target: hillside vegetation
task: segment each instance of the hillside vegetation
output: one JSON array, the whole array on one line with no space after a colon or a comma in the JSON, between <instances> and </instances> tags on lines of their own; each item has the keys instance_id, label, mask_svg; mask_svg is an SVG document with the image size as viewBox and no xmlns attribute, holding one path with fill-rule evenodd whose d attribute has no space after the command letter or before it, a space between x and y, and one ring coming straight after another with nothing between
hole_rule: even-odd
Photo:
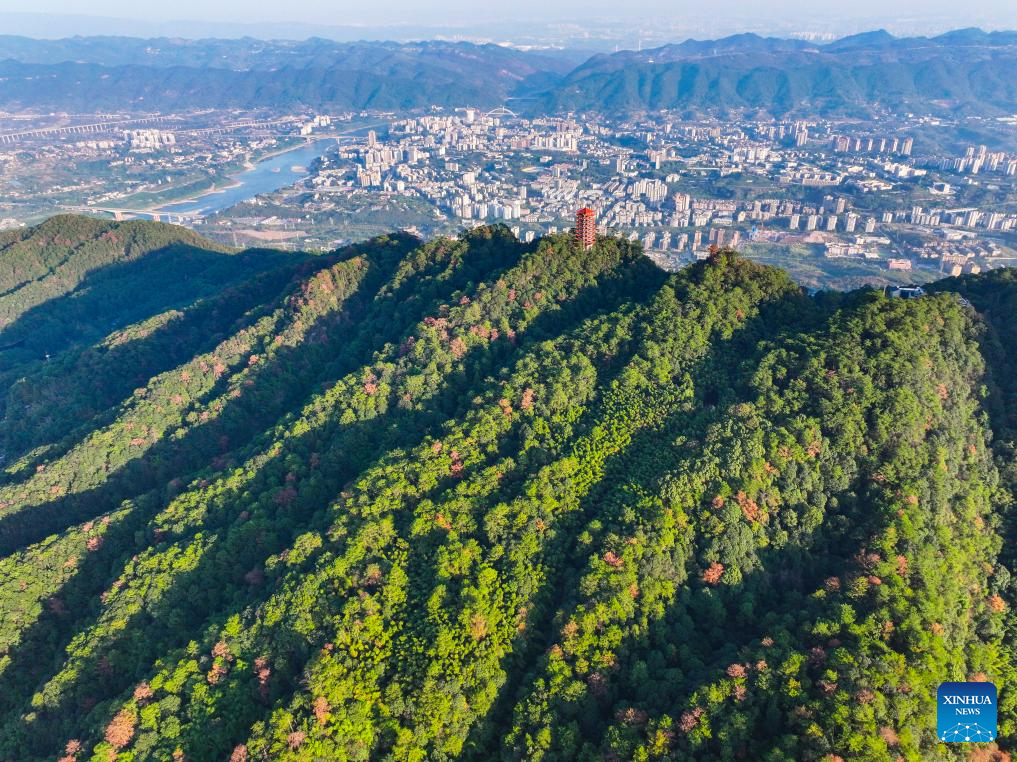
<instances>
[{"instance_id":1,"label":"hillside vegetation","mask_svg":"<svg viewBox=\"0 0 1017 762\"><path fill-rule=\"evenodd\" d=\"M0 271L9 294L62 268L68 275L10 306L14 328L30 316L51 327L77 299L92 298L103 319L55 333L48 361L27 337L7 378L0 488L0 760L786 760L960 760L964 752L935 738L936 688L943 680L990 680L1000 687L999 742L976 748L984 759L1007 759L1017 732L1012 580L1016 334L1010 319L1017 294L1012 271L941 282L930 297L900 301L869 291L808 296L782 272L725 252L668 276L626 240L604 239L584 252L565 234L523 245L502 225L426 242L398 233L321 256L225 251L173 227L154 223L110 224L66 216L3 240ZM140 292L165 295L126 302L95 284L112 283L128 267ZM178 289L161 290L160 251L182 267Z\"/></svg>"}]
</instances>

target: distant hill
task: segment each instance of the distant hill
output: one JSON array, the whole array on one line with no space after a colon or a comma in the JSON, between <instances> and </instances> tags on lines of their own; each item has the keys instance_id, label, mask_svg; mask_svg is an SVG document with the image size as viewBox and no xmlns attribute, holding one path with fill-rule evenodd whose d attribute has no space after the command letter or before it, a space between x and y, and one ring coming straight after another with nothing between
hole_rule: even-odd
<instances>
[{"instance_id":1,"label":"distant hill","mask_svg":"<svg viewBox=\"0 0 1017 762\"><path fill-rule=\"evenodd\" d=\"M500 224L428 241L397 233L317 256L225 251L173 226L61 217L2 239L1 284L11 294L55 268L64 282L21 313L60 316L79 298L97 315L89 333L73 322L49 359L23 357L16 378L6 377L0 444L0 760L40 760L509 760L954 759L935 736L935 691L942 680L992 681L999 686L999 738L978 747L978 758L1004 760L1017 746L1015 587L1017 280L1012 270L938 282L922 299L893 299L877 291L808 295L783 273L723 251L676 274L662 273L631 241L603 238L584 251L565 233L525 244ZM233 274L215 289L201 266ZM179 267L177 278L154 262L161 252ZM99 285L118 282L135 300Z\"/></svg>"},{"instance_id":2,"label":"distant hill","mask_svg":"<svg viewBox=\"0 0 1017 762\"><path fill-rule=\"evenodd\" d=\"M95 395L75 395L76 404L91 410L110 404L115 395L133 389L143 375L208 342L254 303L265 300L304 267L309 257L272 250L230 251L183 228L140 221L117 223L63 214L34 227L0 234L0 389L0 411L14 419L16 428L35 440L55 433L43 419L32 415L22 406L25 383L16 383L32 370L47 366L56 379L69 370L64 363L77 352L108 339L110 343L84 353L95 362L82 371ZM166 320L174 324L173 338L157 342L160 348L143 361L135 357L133 339L144 335L153 340ZM10 452L11 441L0 440L0 451ZM55 431L64 431L69 421L62 418ZM181 319L185 309L195 320ZM42 392L44 387L35 386L32 394Z\"/></svg>"},{"instance_id":3,"label":"distant hill","mask_svg":"<svg viewBox=\"0 0 1017 762\"><path fill-rule=\"evenodd\" d=\"M577 59L573 56L518 51L504 46L438 42L403 44L387 42L338 43L320 38L294 43L251 40L141 40L130 38L77 38L53 41L0 37L0 104L85 109L91 108L178 109L210 107L237 108L292 107L401 109L462 105L495 106L522 89L540 88L571 69Z\"/></svg>"},{"instance_id":4,"label":"distant hill","mask_svg":"<svg viewBox=\"0 0 1017 762\"><path fill-rule=\"evenodd\" d=\"M846 37L826 46L746 35L710 42L690 42L637 52L629 51L595 57L575 69L540 97L538 109L545 111L600 110L617 112L668 109L700 113L746 110L774 115L866 115L878 111L911 110L916 112L1002 114L1017 111L1017 33L988 34L973 29L932 38L896 38L883 31Z\"/></svg>"},{"instance_id":5,"label":"distant hill","mask_svg":"<svg viewBox=\"0 0 1017 762\"><path fill-rule=\"evenodd\" d=\"M80 216L60 215L32 228L0 233L0 346L15 344L18 348L0 355L0 374L18 358L37 358L75 343L93 341L114 329L168 308L185 306L257 274L305 258L274 250L233 252L180 227L134 221L115 223Z\"/></svg>"},{"instance_id":6,"label":"distant hill","mask_svg":"<svg viewBox=\"0 0 1017 762\"><path fill-rule=\"evenodd\" d=\"M503 46L442 42L405 43L375 42L340 43L318 38L300 41L140 39L113 37L86 37L44 41L10 36L0 37L0 104L3 108L180 110L185 108L374 109L512 105L514 110L537 114L570 111L628 112L667 109L694 114L744 111L773 115L865 115L906 110L920 113L997 115L1017 111L1017 33L966 29L930 38L897 38L882 30L847 37L825 45L744 34L717 40L692 40L648 50L601 54L588 58L575 51L522 51Z\"/></svg>"},{"instance_id":7,"label":"distant hill","mask_svg":"<svg viewBox=\"0 0 1017 762\"><path fill-rule=\"evenodd\" d=\"M504 46L435 41L410 43L368 41L342 42L316 37L298 41L245 38L229 39L139 38L111 36L105 37L76 37L53 40L45 40L9 35L0 35L0 58L35 64L88 63L109 66L180 67L230 69L234 71L317 68L364 69L381 66L383 72L398 65L419 62L455 68L460 56L470 57L480 66L511 65L564 73L588 57L577 51L538 50L525 52Z\"/></svg>"}]
</instances>

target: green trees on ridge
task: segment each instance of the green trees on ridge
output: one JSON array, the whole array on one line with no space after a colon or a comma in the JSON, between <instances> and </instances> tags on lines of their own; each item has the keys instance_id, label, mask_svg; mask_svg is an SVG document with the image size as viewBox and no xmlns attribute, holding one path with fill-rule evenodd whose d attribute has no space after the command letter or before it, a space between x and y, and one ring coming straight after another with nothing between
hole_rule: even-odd
<instances>
[{"instance_id":1,"label":"green trees on ridge","mask_svg":"<svg viewBox=\"0 0 1017 762\"><path fill-rule=\"evenodd\" d=\"M1008 431L1013 331L992 319L1012 297L1013 283L995 274L961 284L974 309L947 292L908 302L866 292L810 299L782 273L724 252L674 275L663 275L629 243L606 238L584 253L565 235L525 245L497 225L426 243L398 234L318 257L264 255L218 292L194 289L181 301L150 304L109 333L79 331L51 359L13 355L1 437L10 453L0 488L0 759L243 760L274 759L949 759L956 751L935 740L935 688L941 680L991 679L1001 688L999 749L1009 749L1015 729L1009 539L1014 469ZM44 262L84 273L109 226L65 218L1 243L2 274L16 294ZM131 231L138 241L169 240L165 226ZM256 255L207 250L225 260Z\"/></svg>"}]
</instances>

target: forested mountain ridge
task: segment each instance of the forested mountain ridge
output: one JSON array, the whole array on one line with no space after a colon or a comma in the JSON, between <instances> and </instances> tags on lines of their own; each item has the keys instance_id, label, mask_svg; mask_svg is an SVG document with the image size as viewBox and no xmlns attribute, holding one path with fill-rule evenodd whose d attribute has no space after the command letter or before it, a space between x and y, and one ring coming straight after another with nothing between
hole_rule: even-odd
<instances>
[{"instance_id":1,"label":"forested mountain ridge","mask_svg":"<svg viewBox=\"0 0 1017 762\"><path fill-rule=\"evenodd\" d=\"M8 422L0 436L0 449L11 459L21 434L40 443L74 422L70 417L46 420L63 406L77 406L94 412L104 410L157 371L190 357L253 307L261 306L304 268L308 257L271 250L232 252L181 227L135 222L114 223L62 214L30 229L5 232L0 239L0 409ZM65 388L72 379L77 385L68 396Z\"/></svg>"},{"instance_id":2,"label":"forested mountain ridge","mask_svg":"<svg viewBox=\"0 0 1017 762\"><path fill-rule=\"evenodd\" d=\"M250 257L252 270L225 289L147 308L104 336L76 335L46 361L25 350L0 429L7 450L0 490L0 760L523 759L960 759L960 753L935 739L935 690L941 680L992 679L1000 688L1000 740L978 753L1003 755L1015 746L1012 551L1000 550L1012 534L1015 333L1004 317L1017 298L1012 271L939 283L937 295L902 301L869 291L808 296L783 273L724 252L671 276L660 271L630 242L606 238L584 252L566 234L523 245L502 225L426 242L396 234L321 256L221 252L168 226L139 222L134 235L181 241L225 259ZM11 240L0 263L20 283L42 255ZM124 228L66 217L57 223L89 240ZM53 237L40 226L18 238Z\"/></svg>"}]
</instances>

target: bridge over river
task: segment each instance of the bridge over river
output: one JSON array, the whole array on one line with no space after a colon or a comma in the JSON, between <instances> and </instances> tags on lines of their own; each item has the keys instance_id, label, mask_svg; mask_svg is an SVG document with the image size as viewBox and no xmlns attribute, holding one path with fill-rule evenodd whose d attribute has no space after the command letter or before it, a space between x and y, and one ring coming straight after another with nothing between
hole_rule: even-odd
<instances>
[{"instance_id":1,"label":"bridge over river","mask_svg":"<svg viewBox=\"0 0 1017 762\"><path fill-rule=\"evenodd\" d=\"M182 223L192 222L201 219L204 215L199 212L171 212L155 210L92 206L66 206L67 211L91 214L102 213L111 214L115 220L120 221L128 219L149 219L155 221Z\"/></svg>"}]
</instances>

